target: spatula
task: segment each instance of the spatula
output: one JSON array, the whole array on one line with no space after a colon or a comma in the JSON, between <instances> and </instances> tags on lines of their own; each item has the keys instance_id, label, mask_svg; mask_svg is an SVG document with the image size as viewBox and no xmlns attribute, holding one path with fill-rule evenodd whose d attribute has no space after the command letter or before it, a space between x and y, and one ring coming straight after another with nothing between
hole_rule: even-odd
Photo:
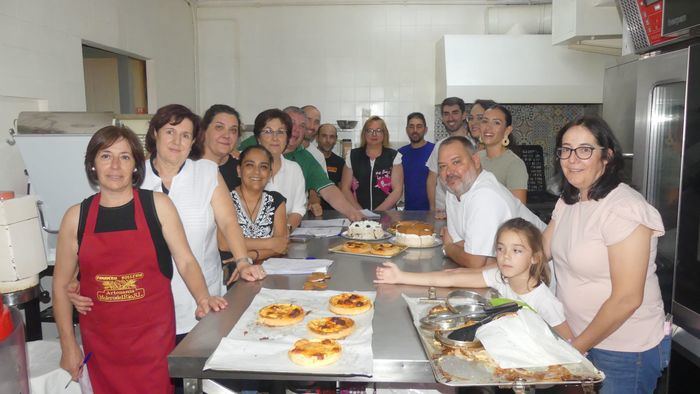
<instances>
[{"instance_id":1,"label":"spatula","mask_svg":"<svg viewBox=\"0 0 700 394\"><path fill-rule=\"evenodd\" d=\"M478 328L488 323L497 317L505 313L518 311L522 307L514 302L510 302L499 306L491 308L487 311L488 315L474 324L469 326L452 331L448 336L450 340L471 342L474 341L476 332Z\"/></svg>"}]
</instances>

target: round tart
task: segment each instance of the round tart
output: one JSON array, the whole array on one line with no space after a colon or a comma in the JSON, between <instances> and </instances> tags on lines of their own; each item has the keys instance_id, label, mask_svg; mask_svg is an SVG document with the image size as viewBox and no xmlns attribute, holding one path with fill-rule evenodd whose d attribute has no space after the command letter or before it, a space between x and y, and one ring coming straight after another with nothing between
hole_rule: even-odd
<instances>
[{"instance_id":1,"label":"round tart","mask_svg":"<svg viewBox=\"0 0 700 394\"><path fill-rule=\"evenodd\" d=\"M307 323L307 327L314 336L319 338L336 339L343 339L352 333L355 328L355 322L351 318L345 317L326 317L312 320Z\"/></svg>"},{"instance_id":2,"label":"round tart","mask_svg":"<svg viewBox=\"0 0 700 394\"><path fill-rule=\"evenodd\" d=\"M296 341L292 349L288 353L290 360L296 364L309 367L319 367L331 364L335 362L340 358L342 351L341 345L336 341L332 339L301 339Z\"/></svg>"},{"instance_id":3,"label":"round tart","mask_svg":"<svg viewBox=\"0 0 700 394\"><path fill-rule=\"evenodd\" d=\"M303 308L301 306L293 304L275 303L261 308L258 313L259 317L259 322L265 325L277 327L280 326L287 326L295 324L303 320L305 315Z\"/></svg>"},{"instance_id":4,"label":"round tart","mask_svg":"<svg viewBox=\"0 0 700 394\"><path fill-rule=\"evenodd\" d=\"M370 299L362 295L353 293L342 293L329 298L329 308L331 312L342 315L354 315L364 313L372 308L372 303Z\"/></svg>"},{"instance_id":5,"label":"round tart","mask_svg":"<svg viewBox=\"0 0 700 394\"><path fill-rule=\"evenodd\" d=\"M369 243L363 242L352 241L348 241L343 244L343 251L353 253L358 253L360 254L365 253L369 253L371 249L371 245Z\"/></svg>"},{"instance_id":6,"label":"round tart","mask_svg":"<svg viewBox=\"0 0 700 394\"><path fill-rule=\"evenodd\" d=\"M400 247L390 243L379 243L371 245L370 255L371 254L385 256L391 256L401 251Z\"/></svg>"},{"instance_id":7,"label":"round tart","mask_svg":"<svg viewBox=\"0 0 700 394\"><path fill-rule=\"evenodd\" d=\"M397 243L411 247L427 247L432 246L436 243L434 232L434 227L427 223L419 222L408 223L398 225L396 228L396 241Z\"/></svg>"}]
</instances>

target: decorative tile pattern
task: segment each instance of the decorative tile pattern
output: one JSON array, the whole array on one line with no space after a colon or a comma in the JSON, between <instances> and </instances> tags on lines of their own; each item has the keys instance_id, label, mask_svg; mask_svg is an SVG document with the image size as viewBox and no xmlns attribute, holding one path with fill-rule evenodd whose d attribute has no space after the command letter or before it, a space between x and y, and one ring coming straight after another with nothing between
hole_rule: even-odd
<instances>
[{"instance_id":1,"label":"decorative tile pattern","mask_svg":"<svg viewBox=\"0 0 700 394\"><path fill-rule=\"evenodd\" d=\"M545 172L547 179L551 178L554 172L554 155L556 134L562 126L574 119L585 114L600 113L600 105L568 104L506 104L505 106L510 110L513 117L514 138L518 144L531 144L543 146L544 156ZM436 141L448 136L447 132L440 120L440 105L435 105L435 121L434 130ZM466 109L470 111L470 104Z\"/></svg>"}]
</instances>

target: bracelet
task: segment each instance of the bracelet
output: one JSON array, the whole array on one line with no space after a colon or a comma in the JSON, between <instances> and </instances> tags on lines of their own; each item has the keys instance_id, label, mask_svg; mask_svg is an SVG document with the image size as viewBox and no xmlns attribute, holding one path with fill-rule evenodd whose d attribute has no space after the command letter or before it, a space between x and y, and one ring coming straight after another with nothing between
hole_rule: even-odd
<instances>
[{"instance_id":1,"label":"bracelet","mask_svg":"<svg viewBox=\"0 0 700 394\"><path fill-rule=\"evenodd\" d=\"M251 251L255 252L255 258L252 260L256 261L259 260L259 251L256 249L255 249Z\"/></svg>"},{"instance_id":2,"label":"bracelet","mask_svg":"<svg viewBox=\"0 0 700 394\"><path fill-rule=\"evenodd\" d=\"M244 261L246 261L248 264L253 265L253 262L251 258L247 256L233 260L236 267L238 267L239 262Z\"/></svg>"}]
</instances>

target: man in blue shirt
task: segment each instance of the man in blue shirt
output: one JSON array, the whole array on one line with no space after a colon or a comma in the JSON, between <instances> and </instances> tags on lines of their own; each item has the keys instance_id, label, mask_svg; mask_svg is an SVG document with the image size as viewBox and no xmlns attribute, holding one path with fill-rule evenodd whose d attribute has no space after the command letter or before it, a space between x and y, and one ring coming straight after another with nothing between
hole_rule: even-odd
<instances>
[{"instance_id":1,"label":"man in blue shirt","mask_svg":"<svg viewBox=\"0 0 700 394\"><path fill-rule=\"evenodd\" d=\"M408 115L407 120L406 132L411 143L400 148L399 151L402 156L402 162L404 173L404 184L405 210L430 210L426 187L427 178L429 169L426 166L426 162L433 150L434 144L426 141L424 137L427 131L427 127L425 118L423 113L415 112Z\"/></svg>"}]
</instances>

